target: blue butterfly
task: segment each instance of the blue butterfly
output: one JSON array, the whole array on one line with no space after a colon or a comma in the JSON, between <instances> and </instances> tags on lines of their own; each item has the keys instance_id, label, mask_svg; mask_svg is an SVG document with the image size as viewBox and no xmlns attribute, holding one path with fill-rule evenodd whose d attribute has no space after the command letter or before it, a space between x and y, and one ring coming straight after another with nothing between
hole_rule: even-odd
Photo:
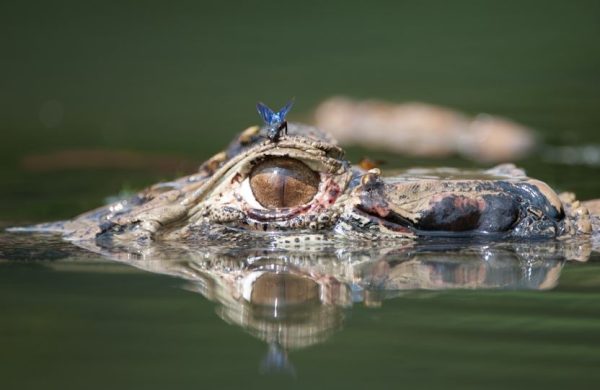
<instances>
[{"instance_id":1,"label":"blue butterfly","mask_svg":"<svg viewBox=\"0 0 600 390\"><path fill-rule=\"evenodd\" d=\"M291 99L279 112L275 112L263 103L259 102L256 107L260 116L263 120L267 128L267 137L273 142L277 142L282 134L283 133L287 135L287 125L286 116L294 103L294 99Z\"/></svg>"}]
</instances>

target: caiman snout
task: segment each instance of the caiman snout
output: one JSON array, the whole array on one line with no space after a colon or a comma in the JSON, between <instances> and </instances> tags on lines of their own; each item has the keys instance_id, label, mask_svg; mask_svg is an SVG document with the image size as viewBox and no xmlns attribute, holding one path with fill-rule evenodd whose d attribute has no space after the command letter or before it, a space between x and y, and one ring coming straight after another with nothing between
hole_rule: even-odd
<instances>
[{"instance_id":1,"label":"caiman snout","mask_svg":"<svg viewBox=\"0 0 600 390\"><path fill-rule=\"evenodd\" d=\"M377 223L382 229L406 235L425 236L479 236L483 235L523 237L556 237L565 233L565 212L558 196L544 183L526 178L521 180L501 179L478 179L459 177L442 178L438 177L425 178L421 176L417 179L410 176L382 177L378 170L370 170L362 176L359 184L353 189L354 207L356 214L370 221L370 228Z\"/></svg>"}]
</instances>

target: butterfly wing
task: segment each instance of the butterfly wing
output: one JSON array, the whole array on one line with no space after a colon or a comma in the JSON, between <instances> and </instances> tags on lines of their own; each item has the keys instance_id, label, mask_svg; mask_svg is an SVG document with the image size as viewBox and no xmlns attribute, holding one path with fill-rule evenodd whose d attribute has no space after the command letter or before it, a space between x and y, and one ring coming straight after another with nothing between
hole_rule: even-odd
<instances>
[{"instance_id":1,"label":"butterfly wing","mask_svg":"<svg viewBox=\"0 0 600 390\"><path fill-rule=\"evenodd\" d=\"M259 102L256 107L258 112L260 116L267 125L272 125L274 113L270 108L263 103Z\"/></svg>"},{"instance_id":2,"label":"butterfly wing","mask_svg":"<svg viewBox=\"0 0 600 390\"><path fill-rule=\"evenodd\" d=\"M285 120L285 117L292 107L294 103L294 97L287 102L287 104L279 111L278 115L281 121Z\"/></svg>"}]
</instances>

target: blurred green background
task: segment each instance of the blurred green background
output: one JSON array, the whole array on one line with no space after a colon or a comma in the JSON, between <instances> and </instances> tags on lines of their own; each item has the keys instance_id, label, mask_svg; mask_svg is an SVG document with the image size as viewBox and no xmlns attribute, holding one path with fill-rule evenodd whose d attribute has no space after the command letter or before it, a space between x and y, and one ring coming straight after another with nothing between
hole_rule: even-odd
<instances>
[{"instance_id":1,"label":"blurred green background","mask_svg":"<svg viewBox=\"0 0 600 390\"><path fill-rule=\"evenodd\" d=\"M200 162L220 149L235 133L258 121L254 106L258 99L277 107L294 95L297 103L290 116L292 120L307 120L312 109L322 100L337 93L359 98L375 97L395 101L418 100L448 106L470 113L484 112L503 115L537 129L548 144L579 144L600 143L600 1L407 1L373 2L357 1L236 2L218 1L161 2L105 1L4 1L0 6L1 51L0 94L0 159L3 191L0 195L0 218L15 221L67 217L98 204L104 197L126 188L137 188L168 175L149 172L31 172L22 170L23 156L67 149L114 149L177 155ZM574 178L564 186L591 197L598 190L581 183L596 171L526 164L529 171L556 186L565 175ZM390 157L394 165L406 165L423 162ZM424 164L466 164L450 160Z\"/></svg>"}]
</instances>

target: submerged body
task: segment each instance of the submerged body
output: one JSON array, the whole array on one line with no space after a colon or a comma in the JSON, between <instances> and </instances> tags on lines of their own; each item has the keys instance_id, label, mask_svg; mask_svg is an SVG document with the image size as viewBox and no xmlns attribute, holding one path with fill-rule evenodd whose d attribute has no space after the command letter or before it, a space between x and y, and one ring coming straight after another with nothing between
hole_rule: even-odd
<instances>
[{"instance_id":1,"label":"submerged body","mask_svg":"<svg viewBox=\"0 0 600 390\"><path fill-rule=\"evenodd\" d=\"M312 127L289 123L289 134L282 136L275 142L262 136L259 127L249 128L237 137L226 150L215 155L201 166L198 172L172 182L155 184L133 197L89 212L69 221L38 225L23 230L58 232L73 241L93 240L105 247L125 242L172 241L212 242L219 239L229 242L254 242L258 239L279 244L303 244L338 239L365 240L413 240L419 237L442 236L482 236L494 238L559 238L591 235L598 232L598 216L590 213L587 207L568 194L559 196L545 183L527 177L523 171L511 165L502 165L489 170L468 172L449 169L407 170L392 176L385 176L377 169L365 170L348 162L343 151L330 136Z\"/></svg>"}]
</instances>

